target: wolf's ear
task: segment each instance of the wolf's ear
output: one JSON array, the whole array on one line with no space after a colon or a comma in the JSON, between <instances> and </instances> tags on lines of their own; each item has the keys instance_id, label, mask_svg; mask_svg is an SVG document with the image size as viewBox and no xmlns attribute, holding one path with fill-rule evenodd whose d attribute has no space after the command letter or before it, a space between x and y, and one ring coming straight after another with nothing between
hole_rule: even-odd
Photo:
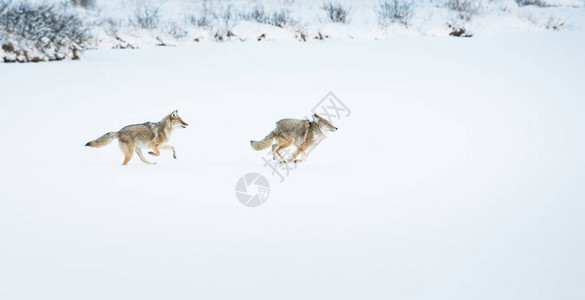
<instances>
[{"instance_id":1,"label":"wolf's ear","mask_svg":"<svg viewBox=\"0 0 585 300\"><path fill-rule=\"evenodd\" d=\"M319 120L319 116L317 114L313 114L312 118L313 116L313 121L315 121L315 122Z\"/></svg>"},{"instance_id":2,"label":"wolf's ear","mask_svg":"<svg viewBox=\"0 0 585 300\"><path fill-rule=\"evenodd\" d=\"M177 117L178 115L178 110L174 110L171 115L174 117Z\"/></svg>"}]
</instances>

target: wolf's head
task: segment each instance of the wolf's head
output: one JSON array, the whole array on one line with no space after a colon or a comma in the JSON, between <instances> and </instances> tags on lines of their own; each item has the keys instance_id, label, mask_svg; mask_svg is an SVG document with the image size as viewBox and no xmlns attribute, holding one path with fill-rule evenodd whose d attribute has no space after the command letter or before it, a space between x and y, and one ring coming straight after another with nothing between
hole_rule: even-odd
<instances>
[{"instance_id":1,"label":"wolf's head","mask_svg":"<svg viewBox=\"0 0 585 300\"><path fill-rule=\"evenodd\" d=\"M172 128L178 128L180 127L185 128L189 125L185 122L184 122L178 114L178 110L174 110L168 117L169 121L170 120Z\"/></svg>"},{"instance_id":2,"label":"wolf's head","mask_svg":"<svg viewBox=\"0 0 585 300\"><path fill-rule=\"evenodd\" d=\"M332 132L337 130L338 128L334 126L327 120L316 114L314 114L313 117L313 121L318 125L320 130L323 131L328 131Z\"/></svg>"}]
</instances>

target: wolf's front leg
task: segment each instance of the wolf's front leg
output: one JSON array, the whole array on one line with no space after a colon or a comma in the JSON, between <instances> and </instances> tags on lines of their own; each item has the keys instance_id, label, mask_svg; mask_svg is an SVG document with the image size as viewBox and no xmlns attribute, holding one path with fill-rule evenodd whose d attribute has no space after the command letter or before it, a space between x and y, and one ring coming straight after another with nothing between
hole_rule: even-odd
<instances>
[{"instance_id":1,"label":"wolf's front leg","mask_svg":"<svg viewBox=\"0 0 585 300\"><path fill-rule=\"evenodd\" d=\"M296 163L305 161L306 157L305 151L307 147L303 145L297 148L297 149L290 159L286 162L288 163L292 162ZM295 159L301 154L302 154L302 158L298 159Z\"/></svg>"},{"instance_id":2,"label":"wolf's front leg","mask_svg":"<svg viewBox=\"0 0 585 300\"><path fill-rule=\"evenodd\" d=\"M301 157L294 160L294 163L304 162L305 161L307 157L304 151L301 151Z\"/></svg>"},{"instance_id":3,"label":"wolf's front leg","mask_svg":"<svg viewBox=\"0 0 585 300\"><path fill-rule=\"evenodd\" d=\"M157 144L151 143L153 144L150 144L151 147L153 151L149 151L148 154L155 156L159 156L160 154L160 152Z\"/></svg>"},{"instance_id":4,"label":"wolf's front leg","mask_svg":"<svg viewBox=\"0 0 585 300\"><path fill-rule=\"evenodd\" d=\"M163 150L168 150L168 149L172 150L174 160L175 159L177 158L176 153L174 146L168 145L165 145L158 147Z\"/></svg>"}]
</instances>

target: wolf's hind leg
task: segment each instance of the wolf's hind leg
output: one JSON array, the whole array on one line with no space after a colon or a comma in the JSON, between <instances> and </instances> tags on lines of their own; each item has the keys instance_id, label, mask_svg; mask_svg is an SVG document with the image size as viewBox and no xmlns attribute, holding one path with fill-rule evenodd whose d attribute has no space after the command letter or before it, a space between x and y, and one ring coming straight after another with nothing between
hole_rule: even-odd
<instances>
[{"instance_id":1,"label":"wolf's hind leg","mask_svg":"<svg viewBox=\"0 0 585 300\"><path fill-rule=\"evenodd\" d=\"M146 159L143 154L141 148L137 147L136 146L136 150L135 150L139 157L141 161L147 164L157 164L152 162L151 162L147 160Z\"/></svg>"},{"instance_id":2,"label":"wolf's hind leg","mask_svg":"<svg viewBox=\"0 0 585 300\"><path fill-rule=\"evenodd\" d=\"M131 159L133 155L135 149L135 145L133 144L125 143L123 142L119 142L120 147L123 152L125 156L125 158L123 164L123 165L127 165L128 163Z\"/></svg>"},{"instance_id":3,"label":"wolf's hind leg","mask_svg":"<svg viewBox=\"0 0 585 300\"><path fill-rule=\"evenodd\" d=\"M276 149L277 149L279 145L276 143L272 145L272 148L273 160L276 160Z\"/></svg>"},{"instance_id":4,"label":"wolf's hind leg","mask_svg":"<svg viewBox=\"0 0 585 300\"><path fill-rule=\"evenodd\" d=\"M280 152L282 149L289 147L292 143L288 140L281 137L277 137L277 142L278 146L276 148L275 152L282 160L286 160L282 155Z\"/></svg>"},{"instance_id":5,"label":"wolf's hind leg","mask_svg":"<svg viewBox=\"0 0 585 300\"><path fill-rule=\"evenodd\" d=\"M164 150L168 150L170 149L173 153L173 158L175 159L177 158L176 153L174 146L170 145L162 145L164 146L160 146L159 149Z\"/></svg>"}]
</instances>

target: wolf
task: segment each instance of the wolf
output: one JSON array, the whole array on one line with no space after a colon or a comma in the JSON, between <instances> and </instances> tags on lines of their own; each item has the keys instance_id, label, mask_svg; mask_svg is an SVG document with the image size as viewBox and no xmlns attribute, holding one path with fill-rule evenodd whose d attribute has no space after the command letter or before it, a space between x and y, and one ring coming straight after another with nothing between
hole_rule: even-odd
<instances>
[{"instance_id":1,"label":"wolf","mask_svg":"<svg viewBox=\"0 0 585 300\"><path fill-rule=\"evenodd\" d=\"M266 136L263 140L257 141L250 141L252 148L256 150L261 150L267 148L272 145L273 160L277 155L282 159L280 163L300 162L304 161L306 157L305 151L322 139L325 133L336 131L338 128L334 126L328 121L317 114L313 114L313 120L285 119L276 122L276 128ZM288 160L284 158L280 152L281 150L293 144L298 148ZM296 159L302 153L302 159Z\"/></svg>"},{"instance_id":2,"label":"wolf","mask_svg":"<svg viewBox=\"0 0 585 300\"><path fill-rule=\"evenodd\" d=\"M113 139L117 138L121 149L125 156L123 165L127 165L136 151L141 161L147 164L157 164L147 160L144 156L141 149L149 147L153 150L148 152L150 155L157 156L161 155L159 149L167 150L168 149L172 150L174 159L176 159L176 152L174 147L170 145L164 145L169 139L175 128L185 128L189 125L182 120L178 114L178 110L174 110L172 113L166 116L160 122L148 122L141 124L130 125L122 128L120 131L107 133L96 139L85 144L85 146L94 147L101 147L110 144Z\"/></svg>"}]
</instances>

